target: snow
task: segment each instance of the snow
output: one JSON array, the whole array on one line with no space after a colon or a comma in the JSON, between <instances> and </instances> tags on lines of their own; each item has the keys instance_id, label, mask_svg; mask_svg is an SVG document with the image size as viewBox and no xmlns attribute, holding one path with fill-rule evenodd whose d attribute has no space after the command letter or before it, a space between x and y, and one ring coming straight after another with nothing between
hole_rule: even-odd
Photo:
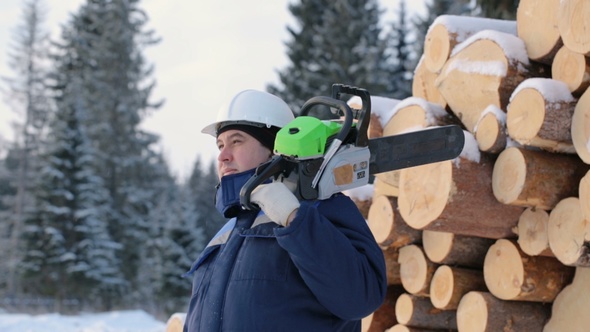
<instances>
[{"instance_id":1,"label":"snow","mask_svg":"<svg viewBox=\"0 0 590 332\"><path fill-rule=\"evenodd\" d=\"M387 121L391 118L392 111L400 101L396 99L386 97L378 96L370 96L371 104L371 113L377 116L380 120L382 127L386 125ZM362 101L359 96L353 96L347 102L348 106L362 107Z\"/></svg>"},{"instance_id":2,"label":"snow","mask_svg":"<svg viewBox=\"0 0 590 332\"><path fill-rule=\"evenodd\" d=\"M36 315L13 313L2 313L0 310L0 331L5 332L164 332L166 329L166 323L157 320L145 312L140 310L132 310L128 311L117 311L102 313L84 313L72 316L53 313Z\"/></svg>"},{"instance_id":3,"label":"snow","mask_svg":"<svg viewBox=\"0 0 590 332\"><path fill-rule=\"evenodd\" d=\"M344 194L354 199L358 199L360 201L366 201L372 198L372 197L374 193L374 185L372 184L366 184L366 185L358 187L343 191L343 195Z\"/></svg>"},{"instance_id":4,"label":"snow","mask_svg":"<svg viewBox=\"0 0 590 332\"><path fill-rule=\"evenodd\" d=\"M439 15L430 26L428 32L436 25L443 25L450 34L456 34L456 40L459 42L463 41L471 35L483 29L489 29L511 34L513 35L517 35L517 26L516 21L510 20L505 20L477 17L450 15Z\"/></svg>"},{"instance_id":5,"label":"snow","mask_svg":"<svg viewBox=\"0 0 590 332\"><path fill-rule=\"evenodd\" d=\"M511 95L510 100L522 90L528 88L537 90L547 102L571 102L575 100L568 87L567 84L561 81L549 78L529 78L520 83Z\"/></svg>"}]
</instances>

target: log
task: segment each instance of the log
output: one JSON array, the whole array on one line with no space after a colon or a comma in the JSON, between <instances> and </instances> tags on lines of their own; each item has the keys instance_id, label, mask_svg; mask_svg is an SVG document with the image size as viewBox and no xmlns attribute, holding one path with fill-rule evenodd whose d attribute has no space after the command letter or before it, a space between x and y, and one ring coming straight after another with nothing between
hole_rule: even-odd
<instances>
[{"instance_id":1,"label":"log","mask_svg":"<svg viewBox=\"0 0 590 332\"><path fill-rule=\"evenodd\" d=\"M383 129L383 136L389 136L419 130L433 126L440 126L459 123L458 119L438 105L416 97L408 97L400 102L395 108L389 120ZM399 187L399 170L396 170L377 174L375 177L395 187Z\"/></svg>"},{"instance_id":2,"label":"log","mask_svg":"<svg viewBox=\"0 0 590 332\"><path fill-rule=\"evenodd\" d=\"M389 183L375 176L373 183L374 189L374 196L384 195L385 196L393 196L397 197L399 194L399 173L396 172L398 179L393 179L392 181L394 184Z\"/></svg>"},{"instance_id":3,"label":"log","mask_svg":"<svg viewBox=\"0 0 590 332\"><path fill-rule=\"evenodd\" d=\"M367 220L370 207L371 207L374 194L374 187L371 183L366 185L362 186L343 191L343 195L344 194L350 197L357 207L362 216Z\"/></svg>"},{"instance_id":4,"label":"log","mask_svg":"<svg viewBox=\"0 0 590 332\"><path fill-rule=\"evenodd\" d=\"M493 105L489 105L482 113L479 120L478 120L474 129L474 133L479 149L484 152L497 154L504 150L508 142L508 136L506 126L506 113L500 109Z\"/></svg>"},{"instance_id":5,"label":"log","mask_svg":"<svg viewBox=\"0 0 590 332\"><path fill-rule=\"evenodd\" d=\"M426 33L424 44L424 62L427 68L432 72L439 72L443 67L449 58L454 47L476 33L487 29L505 32L513 35L517 35L517 25L515 21L503 20L480 17L476 17L452 15L439 15L432 23Z\"/></svg>"},{"instance_id":6,"label":"log","mask_svg":"<svg viewBox=\"0 0 590 332\"><path fill-rule=\"evenodd\" d=\"M581 180L579 186L579 199L582 216L583 220L590 220L590 171L588 171Z\"/></svg>"},{"instance_id":7,"label":"log","mask_svg":"<svg viewBox=\"0 0 590 332\"><path fill-rule=\"evenodd\" d=\"M400 100L381 96L376 96L370 95L371 107L371 116L367 134L369 139L370 138L382 137L383 128L390 118L393 110ZM355 109L360 109L363 107L361 98L358 96L352 96L347 102L348 106Z\"/></svg>"},{"instance_id":8,"label":"log","mask_svg":"<svg viewBox=\"0 0 590 332\"><path fill-rule=\"evenodd\" d=\"M523 145L537 147L552 152L575 153L571 136L571 123L575 105L575 101L566 84L558 80L543 78L531 78L522 82L513 93L507 111L506 123L508 134L515 141Z\"/></svg>"},{"instance_id":9,"label":"log","mask_svg":"<svg viewBox=\"0 0 590 332\"><path fill-rule=\"evenodd\" d=\"M500 331L511 332L519 332L542 331L543 327L549 318L550 312L550 306L542 303L529 302L506 301L497 298L488 292L483 292L473 291L468 293L461 299L457 312L457 323L459 331L480 332L496 332Z\"/></svg>"},{"instance_id":10,"label":"log","mask_svg":"<svg viewBox=\"0 0 590 332\"><path fill-rule=\"evenodd\" d=\"M177 313L172 314L167 321L166 326L166 332L182 332L183 330L184 325L186 316L186 313L177 312Z\"/></svg>"},{"instance_id":11,"label":"log","mask_svg":"<svg viewBox=\"0 0 590 332\"><path fill-rule=\"evenodd\" d=\"M580 332L587 331L590 324L590 315L588 315L588 309L590 306L590 269L584 268L576 268L575 276L571 284L567 286L562 290L553 303L552 308L551 317L544 328L543 332L561 332L565 331Z\"/></svg>"},{"instance_id":12,"label":"log","mask_svg":"<svg viewBox=\"0 0 590 332\"><path fill-rule=\"evenodd\" d=\"M521 82L528 78L535 77L547 77L551 74L548 67L538 63L530 62L526 54L526 48L523 41L516 36L496 31L484 30L473 35L454 49L453 54L443 68L435 83L451 109L461 120L467 130L473 133L475 126L483 111L491 104L505 111L509 101L510 95Z\"/></svg>"},{"instance_id":13,"label":"log","mask_svg":"<svg viewBox=\"0 0 590 332\"><path fill-rule=\"evenodd\" d=\"M577 154L586 164L590 164L590 149L588 143L590 140L590 89L587 89L581 96L576 104L572 120L571 132L573 144Z\"/></svg>"},{"instance_id":14,"label":"log","mask_svg":"<svg viewBox=\"0 0 590 332\"><path fill-rule=\"evenodd\" d=\"M528 57L532 60L550 65L555 55L563 44L558 27L558 22L559 0L520 0L518 4L516 20L517 24L518 37L522 39L526 46Z\"/></svg>"},{"instance_id":15,"label":"log","mask_svg":"<svg viewBox=\"0 0 590 332\"><path fill-rule=\"evenodd\" d=\"M571 50L578 53L590 56L590 36L588 32L590 29L590 5L587 0L561 0L558 12L558 28L562 39L565 46Z\"/></svg>"},{"instance_id":16,"label":"log","mask_svg":"<svg viewBox=\"0 0 590 332\"><path fill-rule=\"evenodd\" d=\"M430 71L426 66L423 60L425 56L422 56L415 69L412 84L412 96L414 97L421 98L429 102L436 104L445 109L448 109L448 104L434 83L438 77L438 74Z\"/></svg>"},{"instance_id":17,"label":"log","mask_svg":"<svg viewBox=\"0 0 590 332\"><path fill-rule=\"evenodd\" d=\"M568 47L563 46L557 53L554 58L551 68L552 72L552 78L564 82L573 96L579 97L590 85L590 59L582 54L571 51Z\"/></svg>"},{"instance_id":18,"label":"log","mask_svg":"<svg viewBox=\"0 0 590 332\"><path fill-rule=\"evenodd\" d=\"M506 239L499 239L490 248L485 258L483 272L486 285L490 293L496 297L503 300L538 302L552 302L561 290L573 280L574 269L565 267L554 257L536 256L529 256L520 250L516 242Z\"/></svg>"},{"instance_id":19,"label":"log","mask_svg":"<svg viewBox=\"0 0 590 332\"><path fill-rule=\"evenodd\" d=\"M453 331L455 330L441 329L435 329L437 330L413 327L400 324L396 324L396 325L389 329L384 332L448 332Z\"/></svg>"},{"instance_id":20,"label":"log","mask_svg":"<svg viewBox=\"0 0 590 332\"><path fill-rule=\"evenodd\" d=\"M399 252L398 248L389 247L383 250L384 257L386 265L386 269L387 283L389 285L402 285L401 276L401 270L399 261Z\"/></svg>"},{"instance_id":21,"label":"log","mask_svg":"<svg viewBox=\"0 0 590 332\"><path fill-rule=\"evenodd\" d=\"M379 245L383 248L391 247L395 248L399 248L403 246L421 241L422 236L421 231L409 227L402 218L398 209L397 197L382 196L375 196L369 209L367 221L375 239Z\"/></svg>"},{"instance_id":22,"label":"log","mask_svg":"<svg viewBox=\"0 0 590 332\"><path fill-rule=\"evenodd\" d=\"M395 313L395 304L400 295L404 293L403 288L398 285L388 287L386 296L383 304L370 315L364 318L361 323L361 330L364 332L381 332L386 330L397 324Z\"/></svg>"},{"instance_id":23,"label":"log","mask_svg":"<svg viewBox=\"0 0 590 332\"><path fill-rule=\"evenodd\" d=\"M430 287L430 299L434 307L443 310L456 310L462 297L470 291L487 291L487 287L484 280L482 271L480 270L457 267L452 267L448 265L441 265L435 272L432 279Z\"/></svg>"},{"instance_id":24,"label":"log","mask_svg":"<svg viewBox=\"0 0 590 332\"><path fill-rule=\"evenodd\" d=\"M518 238L517 242L521 250L529 256L544 256L555 257L549 246L548 233L549 214L546 210L532 208L528 208L524 210L519 219L516 232L518 234Z\"/></svg>"},{"instance_id":25,"label":"log","mask_svg":"<svg viewBox=\"0 0 590 332\"><path fill-rule=\"evenodd\" d=\"M424 230L422 233L422 243L424 251L429 260L434 263L441 264L477 268L481 269L483 266L483 262L489 248L495 241L491 239L479 237L468 236L464 236L447 232Z\"/></svg>"},{"instance_id":26,"label":"log","mask_svg":"<svg viewBox=\"0 0 590 332\"><path fill-rule=\"evenodd\" d=\"M400 265L400 273L402 285L407 292L414 295L423 296L428 296L430 292L430 284L434 273L438 265L433 263L427 259L421 246L416 244L412 244L403 247L399 249L399 256L398 261Z\"/></svg>"},{"instance_id":27,"label":"log","mask_svg":"<svg viewBox=\"0 0 590 332\"><path fill-rule=\"evenodd\" d=\"M523 208L514 206L508 206L499 202L492 192L492 182L493 160L489 155L483 154L478 156L468 153L457 159L403 169L400 174L400 193L398 199L399 208L403 219L413 228L417 229L447 232L461 235L496 239L515 236L513 229L516 225ZM472 134L467 134L466 139L466 147L477 147Z\"/></svg>"},{"instance_id":28,"label":"log","mask_svg":"<svg viewBox=\"0 0 590 332\"><path fill-rule=\"evenodd\" d=\"M414 327L432 329L446 329L457 330L456 313L454 310L441 310L434 307L428 298L409 294L402 294L398 299L395 306L395 313L397 320L400 324Z\"/></svg>"},{"instance_id":29,"label":"log","mask_svg":"<svg viewBox=\"0 0 590 332\"><path fill-rule=\"evenodd\" d=\"M590 267L590 225L588 220L583 217L580 203L578 197L569 197L560 201L553 210L549 213L548 230L548 239L550 248L557 259L565 265L569 266Z\"/></svg>"},{"instance_id":30,"label":"log","mask_svg":"<svg viewBox=\"0 0 590 332\"><path fill-rule=\"evenodd\" d=\"M514 206L529 207L546 210L551 210L563 198L577 194L579 182L589 168L574 155L559 154L542 151L537 151L516 147L510 147L500 153L493 168L492 180L492 187L494 195L500 203Z\"/></svg>"}]
</instances>

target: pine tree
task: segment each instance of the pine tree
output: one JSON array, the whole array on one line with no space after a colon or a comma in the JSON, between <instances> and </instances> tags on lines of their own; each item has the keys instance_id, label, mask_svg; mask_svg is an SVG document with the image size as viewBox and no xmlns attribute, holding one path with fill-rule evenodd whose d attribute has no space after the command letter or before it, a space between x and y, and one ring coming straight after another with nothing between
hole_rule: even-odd
<instances>
[{"instance_id":1,"label":"pine tree","mask_svg":"<svg viewBox=\"0 0 590 332\"><path fill-rule=\"evenodd\" d=\"M88 110L87 116L83 121L89 137L98 154L97 162L93 166L96 173L102 178L110 196L109 231L113 239L124 247L121 254L124 277L131 282L132 291L125 299L132 302L140 285L137 280L140 266L140 249L137 244L145 241L149 226L147 222L151 209L156 203L161 179L166 179L170 174L163 157L154 147L160 137L140 129L141 121L161 104L149 101L155 82L151 78L153 68L147 64L142 53L143 49L158 42L151 31L143 30L149 18L139 7L139 0L87 0L74 15L62 31L62 42L58 45L59 53L56 59L57 73L70 72L72 77L79 78L81 101ZM57 84L55 93L63 93L63 87ZM70 59L64 62L64 54L70 55Z\"/></svg>"},{"instance_id":2,"label":"pine tree","mask_svg":"<svg viewBox=\"0 0 590 332\"><path fill-rule=\"evenodd\" d=\"M388 72L390 72L390 82L391 86L388 90L392 91L390 97L401 100L411 96L412 94L412 82L414 65L413 65L411 48L408 42L410 33L407 21L408 14L406 8L406 1L400 1L397 13L397 20L391 24L391 30L387 40L391 43L390 49L391 55L389 56L391 64L389 65Z\"/></svg>"},{"instance_id":3,"label":"pine tree","mask_svg":"<svg viewBox=\"0 0 590 332\"><path fill-rule=\"evenodd\" d=\"M421 56L424 52L424 41L429 28L437 17L445 14L454 15L471 15L471 9L469 5L469 0L430 0L425 3L426 7L426 16L422 16L418 15L414 17L413 22L415 29L416 37L416 41L414 44L414 51L418 56L415 60L412 67L415 68Z\"/></svg>"},{"instance_id":4,"label":"pine tree","mask_svg":"<svg viewBox=\"0 0 590 332\"><path fill-rule=\"evenodd\" d=\"M387 68L386 44L383 39L379 20L382 13L376 0L303 0L289 4L289 10L298 23L298 28L287 27L291 40L287 42L287 54L291 64L279 72L280 87L272 84L267 87L268 91L281 97L289 104L294 112L298 113L301 107L309 98L320 95L331 96L331 85L338 83L356 86L367 89L371 94L386 96L394 91L387 91L390 86L388 74L382 70Z\"/></svg>"},{"instance_id":5,"label":"pine tree","mask_svg":"<svg viewBox=\"0 0 590 332\"><path fill-rule=\"evenodd\" d=\"M48 35L44 28L45 18L45 8L40 0L28 0L23 4L22 20L14 31L12 42L9 46L9 66L15 73L10 77L3 77L3 81L7 84L6 99L10 101L10 106L20 115L20 123L15 129L15 139L11 152L16 167L7 169L10 173L7 184L15 189L14 196L4 196L4 204L9 208L3 212L8 215L0 219L0 227L7 231L0 233L0 242L5 244L7 248L0 248L0 260L7 262L0 270L0 284L4 284L10 293L18 292L19 286L19 281L15 273L15 268L21 256L20 244L19 240L22 229L22 225L33 205L30 193L35 174L35 169L39 152L39 143L42 138L51 104L46 93L46 83Z\"/></svg>"},{"instance_id":6,"label":"pine tree","mask_svg":"<svg viewBox=\"0 0 590 332\"><path fill-rule=\"evenodd\" d=\"M120 262L117 258L117 253L121 248L111 240L107 228L109 208L109 197L101 178L94 174L92 164L96 161L94 152L81 121L86 111L79 98L79 83L73 79L67 87L70 93L64 94L65 98L57 98L57 111L52 121L44 153L41 159L39 180L35 193L37 205L35 211L26 221L26 227L23 233L26 245L25 256L22 263L23 273L29 293L54 297L58 304L67 297L74 297L83 302L90 297L99 298L106 307L122 290L125 282L122 277Z\"/></svg>"},{"instance_id":7,"label":"pine tree","mask_svg":"<svg viewBox=\"0 0 590 332\"><path fill-rule=\"evenodd\" d=\"M215 207L215 199L216 187L219 182L215 160L213 161L205 168L200 158L197 158L194 165L190 176L187 182L187 190L195 210L200 212L198 216L197 223L199 226L205 229L205 234L207 239L211 239L224 224L227 221Z\"/></svg>"},{"instance_id":8,"label":"pine tree","mask_svg":"<svg viewBox=\"0 0 590 332\"><path fill-rule=\"evenodd\" d=\"M473 11L472 11L474 15L490 18L502 19L507 20L515 20L519 1L517 0L476 0L475 5Z\"/></svg>"}]
</instances>

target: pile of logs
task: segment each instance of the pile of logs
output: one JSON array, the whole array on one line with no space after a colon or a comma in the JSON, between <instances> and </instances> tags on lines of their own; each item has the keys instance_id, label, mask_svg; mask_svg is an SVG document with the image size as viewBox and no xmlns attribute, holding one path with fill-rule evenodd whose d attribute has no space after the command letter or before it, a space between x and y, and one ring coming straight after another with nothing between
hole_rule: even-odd
<instances>
[{"instance_id":1,"label":"pile of logs","mask_svg":"<svg viewBox=\"0 0 590 332\"><path fill-rule=\"evenodd\" d=\"M369 137L376 137L456 123L464 129L466 144L461 156L453 160L377 174L368 201L356 200L386 258L389 292L382 306L363 320L363 332L430 331L492 332L501 331L588 331L590 316L585 311L590 303L590 82L590 0L520 0L515 21L445 15L434 20L426 36L424 53L415 71L412 98L384 102L382 97L374 97Z\"/></svg>"}]
</instances>

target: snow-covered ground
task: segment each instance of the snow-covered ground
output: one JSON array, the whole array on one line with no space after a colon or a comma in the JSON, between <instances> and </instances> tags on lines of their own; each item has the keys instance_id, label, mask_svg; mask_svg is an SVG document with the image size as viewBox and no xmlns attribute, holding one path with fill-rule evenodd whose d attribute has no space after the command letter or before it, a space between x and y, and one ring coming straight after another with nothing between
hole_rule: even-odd
<instances>
[{"instance_id":1,"label":"snow-covered ground","mask_svg":"<svg viewBox=\"0 0 590 332\"><path fill-rule=\"evenodd\" d=\"M82 314L74 316L55 314L30 315L28 314L11 314L2 312L0 308L0 331L5 332L116 332L164 332L166 329L166 322L159 321L145 312L140 310L124 311L117 311L104 313Z\"/></svg>"}]
</instances>

